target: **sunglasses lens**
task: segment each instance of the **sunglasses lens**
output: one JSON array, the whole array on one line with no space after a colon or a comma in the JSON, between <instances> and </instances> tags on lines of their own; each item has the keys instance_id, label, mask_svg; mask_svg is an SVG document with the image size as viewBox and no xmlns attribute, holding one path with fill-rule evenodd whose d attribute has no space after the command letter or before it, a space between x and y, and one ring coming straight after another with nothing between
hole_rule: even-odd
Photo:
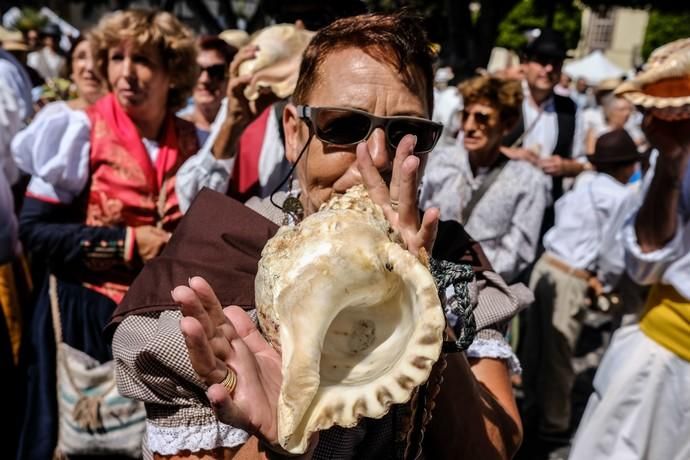
<instances>
[{"instance_id":1,"label":"sunglasses lens","mask_svg":"<svg viewBox=\"0 0 690 460\"><path fill-rule=\"evenodd\" d=\"M335 145L349 145L354 144L363 140L367 137L371 124L370 119L362 114L352 112L345 110L329 109L319 110L315 122L317 134L322 140Z\"/></svg>"},{"instance_id":2,"label":"sunglasses lens","mask_svg":"<svg viewBox=\"0 0 690 460\"><path fill-rule=\"evenodd\" d=\"M417 142L415 148L415 153L427 153L432 150L435 145L438 138L439 130L437 125L428 122L409 120L394 120L389 123L387 131L388 140L392 147L397 147L400 142L405 135L410 134L417 136Z\"/></svg>"},{"instance_id":3,"label":"sunglasses lens","mask_svg":"<svg viewBox=\"0 0 690 460\"><path fill-rule=\"evenodd\" d=\"M226 69L224 64L218 64L207 67L203 69L208 73L209 78L217 80L221 80L225 78L225 73Z\"/></svg>"},{"instance_id":4,"label":"sunglasses lens","mask_svg":"<svg viewBox=\"0 0 690 460\"><path fill-rule=\"evenodd\" d=\"M479 112L475 112L474 115L476 122L481 125L485 125L488 124L490 117L488 114L483 113Z\"/></svg>"}]
</instances>

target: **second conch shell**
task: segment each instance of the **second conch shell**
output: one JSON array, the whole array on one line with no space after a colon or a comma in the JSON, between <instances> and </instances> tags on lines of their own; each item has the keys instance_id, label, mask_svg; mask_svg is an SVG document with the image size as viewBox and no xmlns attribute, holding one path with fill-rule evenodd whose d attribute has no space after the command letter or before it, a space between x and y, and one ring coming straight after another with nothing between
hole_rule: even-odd
<instances>
[{"instance_id":1,"label":"second conch shell","mask_svg":"<svg viewBox=\"0 0 690 460\"><path fill-rule=\"evenodd\" d=\"M636 105L643 108L659 118L667 120L673 120L690 118L690 39L681 39L665 45L655 50L650 56L644 70L633 79L622 83L615 91L615 95L621 95Z\"/></svg>"},{"instance_id":2,"label":"second conch shell","mask_svg":"<svg viewBox=\"0 0 690 460\"><path fill-rule=\"evenodd\" d=\"M291 24L278 24L263 29L251 37L248 45L254 45L259 47L255 57L240 64L238 71L239 76L253 75L252 80L246 88L244 93L248 100L252 101L258 98L263 88L269 88L279 98L283 99L291 95L295 88L298 76L303 51L315 33Z\"/></svg>"},{"instance_id":3,"label":"second conch shell","mask_svg":"<svg viewBox=\"0 0 690 460\"><path fill-rule=\"evenodd\" d=\"M417 386L425 382L441 351L445 319L434 280L426 265L404 248L384 217L382 210L370 200L363 187L357 185L344 195L335 197L320 210L294 227L284 227L264 246L255 284L258 319L264 334L281 353L283 378L278 405L278 436L281 447L294 454L305 452L311 433L334 426L353 427L362 417L379 418L386 414L391 405L408 402Z\"/></svg>"}]
</instances>

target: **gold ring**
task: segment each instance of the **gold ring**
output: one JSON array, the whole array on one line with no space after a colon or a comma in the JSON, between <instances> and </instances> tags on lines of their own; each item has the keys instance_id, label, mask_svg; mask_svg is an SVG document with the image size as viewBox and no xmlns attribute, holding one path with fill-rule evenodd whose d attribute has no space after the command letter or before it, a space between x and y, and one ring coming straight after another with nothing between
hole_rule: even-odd
<instances>
[{"instance_id":1,"label":"gold ring","mask_svg":"<svg viewBox=\"0 0 690 460\"><path fill-rule=\"evenodd\" d=\"M229 367L227 367L227 373L221 384L225 387L228 394L232 395L235 389L237 382L237 374Z\"/></svg>"}]
</instances>

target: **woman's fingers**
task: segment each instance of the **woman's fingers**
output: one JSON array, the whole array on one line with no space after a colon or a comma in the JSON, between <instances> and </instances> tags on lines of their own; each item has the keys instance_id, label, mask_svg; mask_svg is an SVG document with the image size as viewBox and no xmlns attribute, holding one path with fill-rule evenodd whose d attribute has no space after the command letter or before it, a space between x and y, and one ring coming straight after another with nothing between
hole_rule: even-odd
<instances>
[{"instance_id":1,"label":"woman's fingers","mask_svg":"<svg viewBox=\"0 0 690 460\"><path fill-rule=\"evenodd\" d=\"M244 342L250 351L255 354L268 350L272 347L265 339L247 313L241 307L235 306L229 306L224 309L224 314L234 327L237 334Z\"/></svg>"},{"instance_id":2,"label":"woman's fingers","mask_svg":"<svg viewBox=\"0 0 690 460\"><path fill-rule=\"evenodd\" d=\"M427 251L429 255L431 254L437 233L439 220L440 220L440 210L437 208L431 208L426 210L423 216L420 228L418 233L418 237L422 248L423 246Z\"/></svg>"},{"instance_id":3,"label":"woman's fingers","mask_svg":"<svg viewBox=\"0 0 690 460\"><path fill-rule=\"evenodd\" d=\"M189 317L184 317L180 322L180 328L184 337L189 353L191 364L195 371L206 384L211 385L220 381L225 377L225 365L216 355L201 325L195 318Z\"/></svg>"},{"instance_id":4,"label":"woman's fingers","mask_svg":"<svg viewBox=\"0 0 690 460\"><path fill-rule=\"evenodd\" d=\"M171 293L173 301L180 306L180 309L184 317L191 317L197 320L202 327L204 332L207 337L212 337L215 332L216 325L212 320L198 296L189 286L177 286Z\"/></svg>"},{"instance_id":5,"label":"woman's fingers","mask_svg":"<svg viewBox=\"0 0 690 460\"><path fill-rule=\"evenodd\" d=\"M398 212L398 222L401 228L417 233L419 221L419 213L417 205L417 173L420 161L418 157L408 154L401 166Z\"/></svg>"},{"instance_id":6,"label":"woman's fingers","mask_svg":"<svg viewBox=\"0 0 690 460\"><path fill-rule=\"evenodd\" d=\"M252 45L247 45L249 46L242 47L237 53L230 64L230 77L232 78L238 75L239 66L246 61L254 58L259 49L258 46Z\"/></svg>"},{"instance_id":7,"label":"woman's fingers","mask_svg":"<svg viewBox=\"0 0 690 460\"><path fill-rule=\"evenodd\" d=\"M384 213L390 210L390 198L388 186L382 177L374 164L370 154L368 146L366 142L361 142L356 146L357 164L358 168L362 177L362 181L369 194L370 198L384 209Z\"/></svg>"},{"instance_id":8,"label":"woman's fingers","mask_svg":"<svg viewBox=\"0 0 690 460\"><path fill-rule=\"evenodd\" d=\"M189 286L194 292L198 298L202 306L207 313L213 324L217 327L226 323L226 318L223 313L223 309L214 291L205 279L198 276L196 276L189 279Z\"/></svg>"},{"instance_id":9,"label":"woman's fingers","mask_svg":"<svg viewBox=\"0 0 690 460\"><path fill-rule=\"evenodd\" d=\"M399 192L402 166L406 158L413 154L417 139L416 136L407 134L402 138L396 149L396 153L394 158L392 176L390 186L390 200L394 202L399 202Z\"/></svg>"}]
</instances>

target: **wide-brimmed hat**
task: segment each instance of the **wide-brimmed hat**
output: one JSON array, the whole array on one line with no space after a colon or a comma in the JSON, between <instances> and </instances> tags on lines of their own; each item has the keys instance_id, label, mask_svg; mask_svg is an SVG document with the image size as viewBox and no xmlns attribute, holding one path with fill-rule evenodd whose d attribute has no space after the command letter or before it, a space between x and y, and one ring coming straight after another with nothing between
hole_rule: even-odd
<instances>
[{"instance_id":1,"label":"wide-brimmed hat","mask_svg":"<svg viewBox=\"0 0 690 460\"><path fill-rule=\"evenodd\" d=\"M27 45L21 32L17 31L11 31L4 28L0 27L0 43L2 44L2 48L8 51L28 51L29 49Z\"/></svg>"},{"instance_id":2,"label":"wide-brimmed hat","mask_svg":"<svg viewBox=\"0 0 690 460\"><path fill-rule=\"evenodd\" d=\"M524 49L524 55L528 58L536 56L545 56L557 59L565 59L567 55L567 49L565 44L565 40L562 34L552 29L545 29L540 32L540 34L526 45Z\"/></svg>"},{"instance_id":3,"label":"wide-brimmed hat","mask_svg":"<svg viewBox=\"0 0 690 460\"><path fill-rule=\"evenodd\" d=\"M589 161L594 164L603 164L607 165L632 163L641 159L641 155L638 151L637 146L625 129L617 129L604 134L597 139L594 153L589 156Z\"/></svg>"}]
</instances>

